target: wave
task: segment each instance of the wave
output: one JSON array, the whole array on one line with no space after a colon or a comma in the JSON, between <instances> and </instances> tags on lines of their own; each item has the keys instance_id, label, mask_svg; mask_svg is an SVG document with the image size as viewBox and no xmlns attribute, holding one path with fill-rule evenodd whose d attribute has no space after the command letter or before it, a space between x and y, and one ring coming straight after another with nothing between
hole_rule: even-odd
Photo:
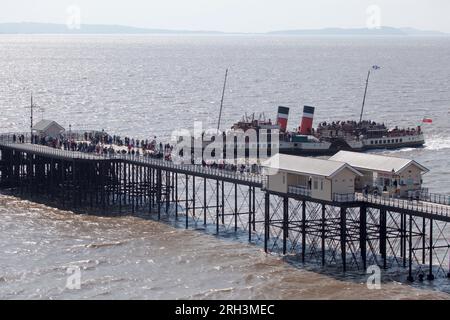
<instances>
[{"instance_id":1,"label":"wave","mask_svg":"<svg viewBox=\"0 0 450 320\"><path fill-rule=\"evenodd\" d=\"M434 135L430 137L429 136L426 140L425 147L426 150L432 150L437 151L446 149L450 149L450 138L448 137L443 136L439 135Z\"/></svg>"},{"instance_id":2,"label":"wave","mask_svg":"<svg viewBox=\"0 0 450 320\"><path fill-rule=\"evenodd\" d=\"M116 241L118 242L113 242L97 243L93 243L86 245L86 248L95 248L110 247L123 245L126 242Z\"/></svg>"}]
</instances>

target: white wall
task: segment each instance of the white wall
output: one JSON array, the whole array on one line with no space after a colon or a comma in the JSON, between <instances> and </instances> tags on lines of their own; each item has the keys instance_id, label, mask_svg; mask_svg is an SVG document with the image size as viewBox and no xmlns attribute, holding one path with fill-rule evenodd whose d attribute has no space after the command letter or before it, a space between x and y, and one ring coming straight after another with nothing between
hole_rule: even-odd
<instances>
[{"instance_id":1,"label":"white wall","mask_svg":"<svg viewBox=\"0 0 450 320\"><path fill-rule=\"evenodd\" d=\"M346 168L340 172L334 177L333 176L332 189L332 193L341 194L353 194L355 191L355 178L357 177L355 173L350 170Z\"/></svg>"},{"instance_id":2,"label":"white wall","mask_svg":"<svg viewBox=\"0 0 450 320\"><path fill-rule=\"evenodd\" d=\"M275 192L283 193L287 193L288 189L287 178L287 174L284 172L279 171L278 173L273 175L269 175L267 178L267 190Z\"/></svg>"}]
</instances>

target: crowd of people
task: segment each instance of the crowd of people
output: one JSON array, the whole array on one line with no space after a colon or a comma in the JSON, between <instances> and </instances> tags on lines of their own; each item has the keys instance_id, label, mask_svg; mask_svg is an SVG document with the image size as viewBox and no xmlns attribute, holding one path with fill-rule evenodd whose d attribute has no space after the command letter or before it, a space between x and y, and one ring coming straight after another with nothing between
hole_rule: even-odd
<instances>
[{"instance_id":1,"label":"crowd of people","mask_svg":"<svg viewBox=\"0 0 450 320\"><path fill-rule=\"evenodd\" d=\"M158 142L156 136L151 139L136 139L128 137L122 137L115 135L110 135L102 131L100 132L93 131L79 133L73 132L62 134L57 137L33 135L31 138L31 143L68 151L72 151L105 155L112 155L116 154L144 156L172 161L172 155L174 148L171 144L167 143ZM203 167L223 170L231 172L235 172L257 174L259 173L259 166L255 164L243 164L227 163L223 161L207 161L203 160L197 164ZM13 135L13 143L25 143L30 141L23 135ZM190 164L196 164L193 159Z\"/></svg>"},{"instance_id":2,"label":"crowd of people","mask_svg":"<svg viewBox=\"0 0 450 320\"><path fill-rule=\"evenodd\" d=\"M348 121L337 121L329 123L323 122L319 124L316 132L318 137L325 137L329 138L338 137L345 137L352 136L358 138L362 135L370 137L373 135L376 137L380 136L389 137L393 137L409 135L416 135L421 133L421 127L413 128L400 129L397 127L389 131L384 123L378 123L368 120L364 120L360 122L350 120Z\"/></svg>"}]
</instances>

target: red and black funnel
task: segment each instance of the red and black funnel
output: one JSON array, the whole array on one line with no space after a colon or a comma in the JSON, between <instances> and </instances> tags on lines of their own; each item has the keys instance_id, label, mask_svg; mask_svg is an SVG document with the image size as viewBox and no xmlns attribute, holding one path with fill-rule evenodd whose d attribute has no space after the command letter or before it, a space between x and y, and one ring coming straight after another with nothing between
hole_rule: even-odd
<instances>
[{"instance_id":1,"label":"red and black funnel","mask_svg":"<svg viewBox=\"0 0 450 320\"><path fill-rule=\"evenodd\" d=\"M278 109L277 119L277 123L280 127L280 132L286 132L287 128L289 112L289 108L287 107L279 106Z\"/></svg>"},{"instance_id":2,"label":"red and black funnel","mask_svg":"<svg viewBox=\"0 0 450 320\"><path fill-rule=\"evenodd\" d=\"M307 135L311 135L312 133L314 114L315 108L310 106L304 106L303 115L299 130L299 133L302 134Z\"/></svg>"}]
</instances>

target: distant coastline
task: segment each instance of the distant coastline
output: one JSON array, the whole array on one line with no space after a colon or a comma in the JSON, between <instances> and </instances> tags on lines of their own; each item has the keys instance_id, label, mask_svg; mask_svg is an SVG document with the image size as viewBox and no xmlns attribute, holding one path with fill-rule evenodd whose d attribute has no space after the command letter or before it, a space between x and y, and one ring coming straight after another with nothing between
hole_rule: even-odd
<instances>
[{"instance_id":1,"label":"distant coastline","mask_svg":"<svg viewBox=\"0 0 450 320\"><path fill-rule=\"evenodd\" d=\"M0 23L0 34L192 34L219 35L246 35L283 35L306 36L450 36L446 33L437 31L427 31L409 28L382 27L378 29L358 28L335 28L311 29L283 30L259 33L248 33L194 30L180 30L158 29L142 28L118 25L82 24L79 29L71 29L63 24L24 22L19 23Z\"/></svg>"}]
</instances>

